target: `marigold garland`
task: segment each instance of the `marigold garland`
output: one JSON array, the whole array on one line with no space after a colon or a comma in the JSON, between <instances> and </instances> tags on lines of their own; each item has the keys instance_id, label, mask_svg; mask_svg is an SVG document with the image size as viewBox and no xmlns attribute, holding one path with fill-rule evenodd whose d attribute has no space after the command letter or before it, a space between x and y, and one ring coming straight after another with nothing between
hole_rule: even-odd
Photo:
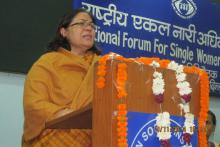
<instances>
[{"instance_id":1,"label":"marigold garland","mask_svg":"<svg viewBox=\"0 0 220 147\"><path fill-rule=\"evenodd\" d=\"M109 57L110 56L106 55L104 56L98 61L99 65L97 67L97 73L96 73L98 77L97 81L96 82L96 86L99 88L103 88L105 85L105 78L104 78L106 74L106 63L109 58Z\"/></svg>"},{"instance_id":2,"label":"marigold garland","mask_svg":"<svg viewBox=\"0 0 220 147\"><path fill-rule=\"evenodd\" d=\"M201 88L200 93L201 91L200 96L201 96L200 99L200 103L201 107L199 115L199 139L200 147L207 147L207 141L205 129L205 124L207 117L208 108L209 104L209 83L208 76L207 72L203 71L200 68L200 90Z\"/></svg>"},{"instance_id":3,"label":"marigold garland","mask_svg":"<svg viewBox=\"0 0 220 147\"><path fill-rule=\"evenodd\" d=\"M116 78L117 88L116 86L118 94L117 95L118 98L122 98L127 96L127 93L125 87L125 82L127 79L127 65L124 63L120 63L118 64L117 75L117 80Z\"/></svg>"},{"instance_id":4,"label":"marigold garland","mask_svg":"<svg viewBox=\"0 0 220 147\"><path fill-rule=\"evenodd\" d=\"M127 114L127 108L126 104L122 102L121 104L118 104L117 108L118 112L117 117L117 133L118 139L117 141L118 145L116 146L121 147L128 147L127 138L127 133L128 129L127 126L128 124L127 119L128 121ZM125 87L125 83L127 79L127 65L124 63L119 63L117 67L117 76L116 80L117 86L116 85L117 93L117 98L121 99L126 97L127 96L127 92Z\"/></svg>"}]
</instances>

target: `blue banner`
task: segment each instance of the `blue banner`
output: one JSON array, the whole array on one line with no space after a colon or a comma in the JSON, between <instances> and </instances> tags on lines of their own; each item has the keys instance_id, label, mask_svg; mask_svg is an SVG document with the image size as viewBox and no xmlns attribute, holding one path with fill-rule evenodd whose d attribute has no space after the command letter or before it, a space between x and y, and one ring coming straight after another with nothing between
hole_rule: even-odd
<instances>
[{"instance_id":1,"label":"blue banner","mask_svg":"<svg viewBox=\"0 0 220 147\"><path fill-rule=\"evenodd\" d=\"M73 4L73 8L83 7L92 13L95 17L97 21L96 34L96 41L103 50L103 54L110 52L110 51L118 53L126 57L138 57L142 56L151 57L159 57L163 59L175 60L178 63L190 66L193 65L206 70L209 74L210 82L210 92L214 95L220 95L220 78L219 74L220 68L220 21L219 17L220 11L220 5L208 0L195 1L195 0L134 0L111 0L106 1L94 0L74 0Z\"/></svg>"},{"instance_id":2,"label":"blue banner","mask_svg":"<svg viewBox=\"0 0 220 147\"><path fill-rule=\"evenodd\" d=\"M128 116L127 114L128 120L128 146L131 147L161 147L161 145L159 139L158 139L155 127L156 121L156 114L143 113L137 112L128 112ZM175 147L181 147L186 144L185 143L183 139L183 134L181 130L183 129L183 125L185 120L184 117L176 116L170 116L171 128L173 128L171 134L170 142L170 146ZM195 129L194 133L192 136L190 145L193 147L197 147L198 145L198 134L197 129ZM199 125L197 125L197 120L194 120L195 128Z\"/></svg>"}]
</instances>

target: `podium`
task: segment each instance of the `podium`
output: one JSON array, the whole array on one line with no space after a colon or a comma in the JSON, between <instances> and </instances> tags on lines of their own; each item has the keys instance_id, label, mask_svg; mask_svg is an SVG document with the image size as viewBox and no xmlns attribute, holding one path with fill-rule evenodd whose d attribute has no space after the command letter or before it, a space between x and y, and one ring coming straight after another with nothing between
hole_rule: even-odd
<instances>
[{"instance_id":1,"label":"podium","mask_svg":"<svg viewBox=\"0 0 220 147\"><path fill-rule=\"evenodd\" d=\"M122 61L114 60L107 61L107 71L105 87L101 89L95 88L94 94L93 107L93 146L98 147L117 147L117 130L116 132L117 124L116 126L117 120L116 111L117 106L120 102L120 99L117 99L116 78L117 65ZM128 68L127 71L128 75L128 79L126 83L126 87L128 95L125 99L125 103L127 104L127 110L135 112L158 113L160 112L160 106L155 102L153 93L152 92L152 86L153 74L154 70L151 66L135 63L137 62L129 62L131 63L126 63ZM156 71L162 72L165 83L164 101L162 105L163 111L167 111L172 115L180 115L180 109L177 104L181 101L179 97L178 91L176 86L177 82L175 76L176 78L174 71L160 68ZM190 105L190 111L198 118L200 110L200 101L199 103L200 93L199 76L195 74L187 74L187 81L189 82L192 89ZM173 101L172 97L175 98ZM97 79L97 76L94 77Z\"/></svg>"},{"instance_id":2,"label":"podium","mask_svg":"<svg viewBox=\"0 0 220 147\"><path fill-rule=\"evenodd\" d=\"M96 71L94 71L94 96L92 104L89 105L77 111L67 115L63 117L52 121L47 124L48 128L92 128L93 147L117 147L117 105L122 102L120 99L117 99L116 78L117 64L123 61L112 59L112 60L108 60L106 65L107 73L105 76L106 81L105 83L105 87L100 89L96 87L95 82L97 79ZM126 87L128 95L123 101L123 102L127 104L127 110L130 111L136 112L155 113L159 113L161 110L160 106L155 102L154 97L152 90L153 76L154 70L152 66L137 63L135 62L127 62L127 68L128 78L126 82ZM181 112L178 104L181 103L180 96L178 90L176 86L177 82L175 72L171 70L162 68L157 68L157 71L162 72L165 83L164 101L162 105L162 110L170 113L170 115L174 115L179 116ZM190 105L190 112L194 114L197 119L201 110L200 101L200 80L198 74L187 74L186 80L189 82L192 89ZM95 63L95 70L99 63ZM84 124L81 122L86 122Z\"/></svg>"}]
</instances>

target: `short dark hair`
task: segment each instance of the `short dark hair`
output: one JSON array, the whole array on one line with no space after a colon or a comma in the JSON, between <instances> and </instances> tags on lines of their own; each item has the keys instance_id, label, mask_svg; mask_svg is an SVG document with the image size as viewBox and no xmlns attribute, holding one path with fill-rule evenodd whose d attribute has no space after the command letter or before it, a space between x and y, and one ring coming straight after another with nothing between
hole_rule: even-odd
<instances>
[{"instance_id":1,"label":"short dark hair","mask_svg":"<svg viewBox=\"0 0 220 147\"><path fill-rule=\"evenodd\" d=\"M91 18L94 24L95 22L95 20L91 13L90 13L86 10L82 8L78 8L80 9L75 9L71 11L71 12L64 15L61 19L59 23L57 28L55 37L48 43L47 48L47 52L56 51L61 47L63 47L65 49L70 51L70 45L66 38L61 35L60 30L62 28L68 28L69 25L74 17L79 13L87 13ZM91 51L99 55L101 54L101 50L95 45L95 42L94 45L87 51Z\"/></svg>"},{"instance_id":2,"label":"short dark hair","mask_svg":"<svg viewBox=\"0 0 220 147\"><path fill-rule=\"evenodd\" d=\"M212 122L214 125L215 127L216 125L216 118L215 114L211 111L209 109L208 113L211 117L212 118Z\"/></svg>"}]
</instances>

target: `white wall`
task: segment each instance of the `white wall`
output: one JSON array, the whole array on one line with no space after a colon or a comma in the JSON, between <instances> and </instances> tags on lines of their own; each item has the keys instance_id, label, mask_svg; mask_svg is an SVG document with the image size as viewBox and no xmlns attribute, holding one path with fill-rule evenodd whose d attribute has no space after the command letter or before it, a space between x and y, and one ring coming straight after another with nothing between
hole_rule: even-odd
<instances>
[{"instance_id":1,"label":"white wall","mask_svg":"<svg viewBox=\"0 0 220 147\"><path fill-rule=\"evenodd\" d=\"M21 137L23 126L23 116L22 101L24 78L26 77L24 76L25 75L4 73L0 72L0 146L3 147L20 147L21 145Z\"/></svg>"},{"instance_id":2,"label":"white wall","mask_svg":"<svg viewBox=\"0 0 220 147\"><path fill-rule=\"evenodd\" d=\"M23 87L25 75L17 74L6 73L0 72L0 141L1 147L20 147L21 143L21 139L23 126L23 103L22 105L23 99ZM210 102L211 110L216 114L218 123L216 131L216 135L215 133L214 138L215 141L220 143L220 98L216 98L212 97Z\"/></svg>"}]
</instances>

